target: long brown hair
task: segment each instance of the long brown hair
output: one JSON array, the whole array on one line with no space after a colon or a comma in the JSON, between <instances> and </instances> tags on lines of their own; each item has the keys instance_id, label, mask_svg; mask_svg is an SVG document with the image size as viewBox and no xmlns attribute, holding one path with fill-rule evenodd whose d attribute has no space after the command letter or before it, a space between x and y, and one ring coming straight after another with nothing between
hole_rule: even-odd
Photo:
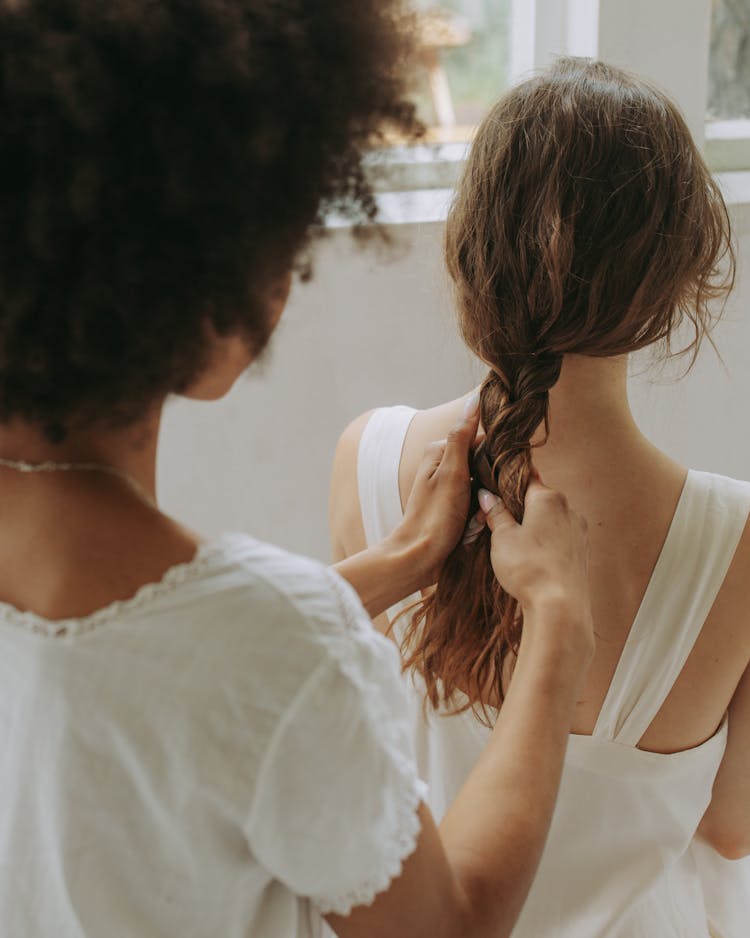
<instances>
[{"instance_id":1,"label":"long brown hair","mask_svg":"<svg viewBox=\"0 0 750 938\"><path fill-rule=\"evenodd\" d=\"M716 319L708 304L727 295L733 283L735 262L726 205L677 107L665 94L642 79L600 62L564 57L543 73L515 87L496 104L480 126L449 216L446 239L447 267L454 283L460 328L466 344L491 367L481 389L480 415L486 432L484 477L520 522L531 465L531 439L540 427L548 428L549 389L557 382L565 354L614 357L663 340L667 354L695 353ZM459 545L445 563L434 592L419 603L403 638L406 664L422 673L431 705L448 702L458 711L472 707L485 719L488 696L502 701L502 672L507 654L518 649L523 619L515 601L500 588L491 570L486 529L474 543ZM671 340L682 323L690 325L689 339L676 351Z\"/></svg>"}]
</instances>

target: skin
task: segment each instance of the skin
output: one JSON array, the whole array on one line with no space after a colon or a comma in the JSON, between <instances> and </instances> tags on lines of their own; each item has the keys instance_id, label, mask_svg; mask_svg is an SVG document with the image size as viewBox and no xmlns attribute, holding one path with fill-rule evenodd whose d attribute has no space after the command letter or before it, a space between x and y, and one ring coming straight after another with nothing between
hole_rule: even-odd
<instances>
[{"instance_id":1,"label":"skin","mask_svg":"<svg viewBox=\"0 0 750 938\"><path fill-rule=\"evenodd\" d=\"M593 648L587 571L588 555L585 525L562 497L536 482L528 491L525 524L519 527L499 502L488 507L487 523L493 528L493 563L497 574L523 605L527 626L511 693L482 759L438 830L425 804L420 805L421 832L415 852L405 861L401 875L368 907L356 908L348 918L330 917L328 922L342 938L407 935L411 938L499 938L510 934L537 868L554 807L573 710ZM71 434L61 445L51 445L36 428L17 420L0 427L0 455L13 459L103 463L127 473L144 491L140 496L119 477L97 472L22 473L0 468L0 600L53 620L85 615L162 577L169 567L192 559L200 538L157 509L155 481L161 400L135 425L114 432L97 428ZM464 531L469 502L468 452L477 435L478 417L476 401L414 465L413 492L402 523L393 536L373 551L361 552L340 566L374 614L428 582ZM226 393L255 356L240 336L218 336L207 327L206 341L213 349L209 366L186 394L208 401ZM278 321L290 286L286 280L269 300L269 329Z\"/></svg>"},{"instance_id":2,"label":"skin","mask_svg":"<svg viewBox=\"0 0 750 938\"><path fill-rule=\"evenodd\" d=\"M590 586L596 643L595 652L574 717L572 732L591 735L631 626L663 544L688 471L654 447L638 429L627 401L627 358L599 359L571 356L565 359L560 380L550 394L550 437L545 445L535 450L535 466L544 481L567 496L573 509L587 520L591 544ZM695 747L711 737L729 710L729 742L699 834L728 859L750 855L750 618L750 532L746 528L722 587L699 638L675 686L639 743L639 748L667 754ZM365 413L346 429L339 443L333 473L331 516L335 558L345 556L365 544L356 483L356 457L360 436L369 416ZM463 405L459 399L416 414L407 435L401 461L399 483L403 502L408 498L413 482L417 455L426 440L443 434ZM380 617L379 626L387 629L387 619Z\"/></svg>"}]
</instances>

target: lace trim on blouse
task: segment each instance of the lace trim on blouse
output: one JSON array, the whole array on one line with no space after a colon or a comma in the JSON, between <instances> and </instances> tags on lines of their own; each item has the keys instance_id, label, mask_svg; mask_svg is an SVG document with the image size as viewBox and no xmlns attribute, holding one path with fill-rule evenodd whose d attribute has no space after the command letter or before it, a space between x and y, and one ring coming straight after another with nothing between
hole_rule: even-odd
<instances>
[{"instance_id":1,"label":"lace trim on blouse","mask_svg":"<svg viewBox=\"0 0 750 938\"><path fill-rule=\"evenodd\" d=\"M11 604L0 601L0 621L46 637L67 637L80 635L92 631L125 613L142 607L189 581L199 577L218 555L224 552L231 535L225 535L217 539L202 543L197 547L194 557L189 561L173 565L166 570L160 580L144 584L129 598L114 601L83 617L52 620L27 610L21 610Z\"/></svg>"},{"instance_id":2,"label":"lace trim on blouse","mask_svg":"<svg viewBox=\"0 0 750 938\"><path fill-rule=\"evenodd\" d=\"M399 877L402 871L404 862L414 853L421 827L418 811L419 804L426 799L428 789L426 784L420 779L415 779L412 788L404 799L399 803L396 818L396 830L387 850L380 850L384 860L380 870L357 888L339 896L316 901L316 907L322 915L335 914L346 918L355 907L371 905L377 896L387 890L393 881Z\"/></svg>"},{"instance_id":3,"label":"lace trim on blouse","mask_svg":"<svg viewBox=\"0 0 750 938\"><path fill-rule=\"evenodd\" d=\"M373 720L386 740L392 735L388 748L395 762L398 775L397 783L391 787L392 796L398 799L394 816L395 821L390 842L379 845L380 868L357 888L341 895L315 899L316 908L323 914L349 915L354 907L371 905L377 895L387 890L392 882L401 874L404 861L414 853L421 827L418 811L419 804L427 798L428 786L416 776L414 765L403 752L403 743L396 738L390 714L383 705L383 688L378 685L362 686L362 675L345 655L346 644L336 642L329 649L341 670L355 686L360 687L369 705ZM338 575L329 570L327 574L348 629L353 632L363 633L369 626L365 626L362 619L355 616Z\"/></svg>"}]
</instances>

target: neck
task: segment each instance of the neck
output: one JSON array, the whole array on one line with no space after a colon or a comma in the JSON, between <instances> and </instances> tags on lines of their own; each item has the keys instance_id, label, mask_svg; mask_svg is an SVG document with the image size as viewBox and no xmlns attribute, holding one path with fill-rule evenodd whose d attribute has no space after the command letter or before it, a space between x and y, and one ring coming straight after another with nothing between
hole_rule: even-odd
<instances>
[{"instance_id":1,"label":"neck","mask_svg":"<svg viewBox=\"0 0 750 938\"><path fill-rule=\"evenodd\" d=\"M567 356L564 360L559 380L550 393L549 422L549 436L546 444L535 451L534 459L544 475L544 464L553 461L589 461L605 454L613 455L626 449L631 453L634 443L643 443L644 439L637 427L630 409L627 392L628 357L596 358L581 356ZM543 431L535 436L535 441L543 440Z\"/></svg>"},{"instance_id":2,"label":"neck","mask_svg":"<svg viewBox=\"0 0 750 938\"><path fill-rule=\"evenodd\" d=\"M54 462L65 463L89 463L110 467L131 478L152 499L156 499L156 453L161 414L161 403L145 417L128 427L113 430L100 428L75 431L68 434L62 443L50 443L38 426L16 418L0 426L0 457L32 463Z\"/></svg>"}]
</instances>

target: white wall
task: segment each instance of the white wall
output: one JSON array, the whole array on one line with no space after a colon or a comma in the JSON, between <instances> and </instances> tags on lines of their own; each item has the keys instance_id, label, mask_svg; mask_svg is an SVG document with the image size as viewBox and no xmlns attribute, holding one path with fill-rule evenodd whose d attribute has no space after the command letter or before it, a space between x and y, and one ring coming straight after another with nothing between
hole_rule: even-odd
<instances>
[{"instance_id":1,"label":"white wall","mask_svg":"<svg viewBox=\"0 0 750 938\"><path fill-rule=\"evenodd\" d=\"M750 315L750 213L745 206L733 212L739 249L739 278L713 337L723 362L706 342L692 371L682 381L658 380L658 374L649 382L647 374L631 378L631 402L641 425L653 441L687 465L750 480Z\"/></svg>"},{"instance_id":2,"label":"white wall","mask_svg":"<svg viewBox=\"0 0 750 938\"><path fill-rule=\"evenodd\" d=\"M395 230L404 243L400 255L389 263L375 252L360 253L344 230L335 231L320 250L314 283L296 289L267 363L243 380L225 401L209 405L173 403L166 414L160 468L160 491L165 508L208 535L227 529L245 530L293 549L327 559L326 506L330 464L337 436L350 418L373 406L402 402L422 407L454 397L470 388L479 373L455 335L447 286L440 261L442 224L400 225ZM514 0L513 74L547 62L553 53L595 54L651 77L670 91L683 108L699 141L703 134L711 0ZM688 465L750 479L750 439L747 410L750 403L750 322L745 312L750 296L750 175L738 173L730 183L742 186L735 210L741 265L739 284L715 337L726 366L706 347L690 376L677 384L664 377L653 383L642 373L632 381L632 403L643 427L654 441ZM409 206L437 203L432 193L424 193Z\"/></svg>"},{"instance_id":3,"label":"white wall","mask_svg":"<svg viewBox=\"0 0 750 938\"><path fill-rule=\"evenodd\" d=\"M707 93L711 0L564 0L513 0L511 48L511 79L516 80L534 68L547 65L556 55L563 54L594 57L636 72L661 86L680 103L696 140L703 141Z\"/></svg>"},{"instance_id":4,"label":"white wall","mask_svg":"<svg viewBox=\"0 0 750 938\"><path fill-rule=\"evenodd\" d=\"M479 372L456 336L447 285L441 263L441 224L394 228L403 246L390 262L372 249L362 253L343 230L335 231L320 249L314 282L296 287L267 361L239 383L227 400L213 404L173 402L166 413L160 464L160 492L164 507L209 536L224 530L244 530L292 549L327 559L326 506L330 464L337 436L349 420L370 407L401 402L424 408L467 391ZM707 345L693 371L682 382L642 374L632 379L632 404L646 433L659 445L690 466L750 479L750 319L746 312L750 298L750 210L735 212L741 264L739 283L715 336L725 367Z\"/></svg>"},{"instance_id":5,"label":"white wall","mask_svg":"<svg viewBox=\"0 0 750 938\"><path fill-rule=\"evenodd\" d=\"M202 531L211 533L227 529L247 530L260 537L326 559L328 553L326 527L328 480L335 443L344 426L361 412L375 406L403 402L422 407L459 394L473 385L472 360L456 340L440 259L441 225L401 226L392 230L400 243L390 260L374 247L363 252L344 230L337 230L321 245L312 284L296 286L266 362L242 379L228 398L216 404L172 403L166 414L160 464L160 492L164 506Z\"/></svg>"}]
</instances>

